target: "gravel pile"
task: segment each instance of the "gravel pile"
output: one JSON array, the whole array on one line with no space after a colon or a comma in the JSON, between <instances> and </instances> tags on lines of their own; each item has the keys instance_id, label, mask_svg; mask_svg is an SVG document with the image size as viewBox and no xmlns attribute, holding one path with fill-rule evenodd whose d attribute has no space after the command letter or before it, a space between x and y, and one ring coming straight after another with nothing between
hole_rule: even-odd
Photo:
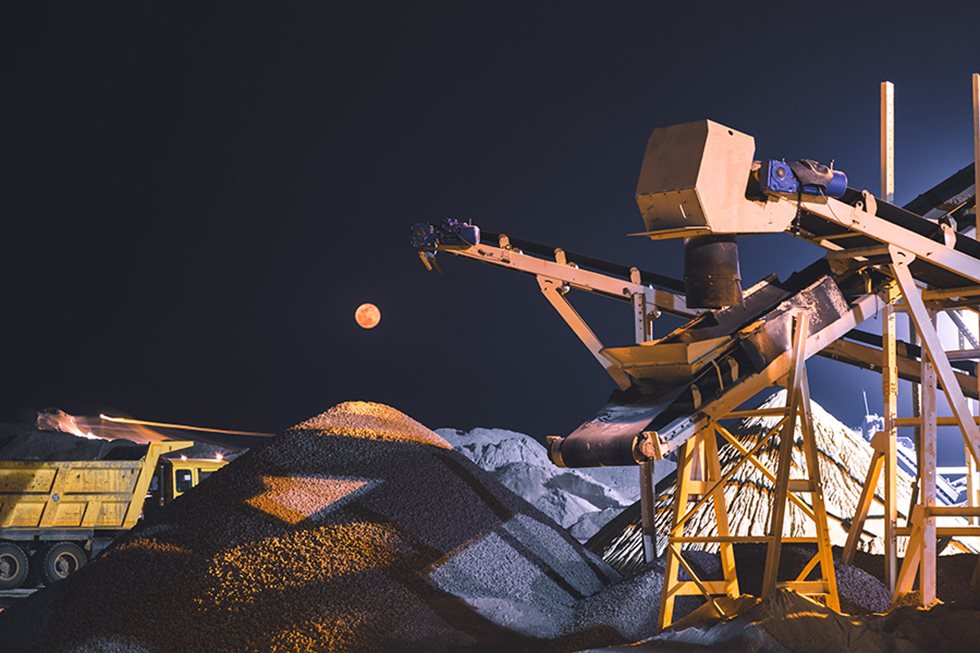
<instances>
[{"instance_id":1,"label":"gravel pile","mask_svg":"<svg viewBox=\"0 0 980 653\"><path fill-rule=\"evenodd\" d=\"M618 575L543 515L456 452L436 434L393 409L378 404L344 403L252 450L140 525L80 572L0 614L0 638L4 651L121 651L130 652L183 651L435 650L462 649L566 650L627 641L649 630L654 585L638 582L606 588ZM632 603L633 617L615 614L624 595L646 599Z\"/></svg>"},{"instance_id":2,"label":"gravel pile","mask_svg":"<svg viewBox=\"0 0 980 653\"><path fill-rule=\"evenodd\" d=\"M790 591L781 590L762 600L747 596L735 600L721 599L722 609L735 617L724 621L717 618L706 606L677 622L673 628L630 648L637 651L688 651L693 650L726 651L806 652L849 651L857 653L879 653L885 651L902 653L921 650L899 634L886 630L878 618L856 619L838 614L822 605Z\"/></svg>"},{"instance_id":3,"label":"gravel pile","mask_svg":"<svg viewBox=\"0 0 980 653\"><path fill-rule=\"evenodd\" d=\"M86 438L54 430L39 430L31 425L0 423L0 461L81 461L104 460L136 460L145 455L146 445L122 438L110 440L99 438ZM219 453L230 459L236 455L226 447L202 442L196 442L192 448L183 450L179 453L194 458L213 458Z\"/></svg>"},{"instance_id":4,"label":"gravel pile","mask_svg":"<svg viewBox=\"0 0 980 653\"><path fill-rule=\"evenodd\" d=\"M721 600L723 609L735 618L720 621L708 608L701 608L676 623L673 628L653 637L625 647L609 647L592 650L612 651L616 650L668 652L693 651L725 651L815 653L830 651L848 651L858 653L879 653L885 651L897 653L974 652L980 639L980 614L975 610L954 605L939 605L929 610L903 607L886 614L874 614L856 618L838 614L818 603L787 590L781 590L763 600L748 596Z\"/></svg>"},{"instance_id":5,"label":"gravel pile","mask_svg":"<svg viewBox=\"0 0 980 653\"><path fill-rule=\"evenodd\" d=\"M71 460L95 460L103 457L116 448L132 444L124 441L110 441L99 439L88 439L56 431L42 431L26 424L0 424L0 460L43 460L48 461Z\"/></svg>"},{"instance_id":6,"label":"gravel pile","mask_svg":"<svg viewBox=\"0 0 980 653\"><path fill-rule=\"evenodd\" d=\"M978 562L978 556L974 554L956 554L937 556L937 598L941 601L949 603L954 602L963 606L980 608L980 597L971 584L971 579ZM884 570L884 556L872 555L857 551L854 562L856 566L876 578L883 578Z\"/></svg>"},{"instance_id":7,"label":"gravel pile","mask_svg":"<svg viewBox=\"0 0 980 653\"><path fill-rule=\"evenodd\" d=\"M637 467L606 467L579 469L559 468L550 461L545 447L530 436L503 429L476 428L469 431L444 428L435 431L467 458L488 472L503 485L538 508L581 542L588 540L603 526L640 498ZM656 466L657 478L667 475L674 468L667 460Z\"/></svg>"}]
</instances>

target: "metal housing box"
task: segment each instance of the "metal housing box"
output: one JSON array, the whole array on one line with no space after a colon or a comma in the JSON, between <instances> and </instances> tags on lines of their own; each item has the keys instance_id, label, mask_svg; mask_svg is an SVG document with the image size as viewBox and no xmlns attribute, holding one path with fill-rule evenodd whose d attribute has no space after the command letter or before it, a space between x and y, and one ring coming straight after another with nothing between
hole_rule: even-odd
<instances>
[{"instance_id":1,"label":"metal housing box","mask_svg":"<svg viewBox=\"0 0 980 653\"><path fill-rule=\"evenodd\" d=\"M784 203L747 199L746 191L752 169L755 146L753 137L709 120L654 129L647 144L636 192L636 200L648 231L654 232L677 231L688 232L692 235L707 233L727 234L783 232L793 219L793 210Z\"/></svg>"}]
</instances>

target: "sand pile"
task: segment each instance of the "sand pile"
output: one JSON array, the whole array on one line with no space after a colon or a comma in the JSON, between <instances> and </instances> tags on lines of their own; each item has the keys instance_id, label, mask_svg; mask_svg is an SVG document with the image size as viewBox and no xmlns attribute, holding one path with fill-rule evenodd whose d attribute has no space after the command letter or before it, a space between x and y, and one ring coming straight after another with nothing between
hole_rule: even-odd
<instances>
[{"instance_id":1,"label":"sand pile","mask_svg":"<svg viewBox=\"0 0 980 653\"><path fill-rule=\"evenodd\" d=\"M0 638L4 651L222 651L433 650L506 647L518 650L562 650L626 641L650 619L644 607L624 632L601 619L616 610L602 599L619 595L601 591L617 574L535 509L456 452L436 434L392 408L376 404L344 403L252 450L136 528L85 569L0 615Z\"/></svg>"}]
</instances>

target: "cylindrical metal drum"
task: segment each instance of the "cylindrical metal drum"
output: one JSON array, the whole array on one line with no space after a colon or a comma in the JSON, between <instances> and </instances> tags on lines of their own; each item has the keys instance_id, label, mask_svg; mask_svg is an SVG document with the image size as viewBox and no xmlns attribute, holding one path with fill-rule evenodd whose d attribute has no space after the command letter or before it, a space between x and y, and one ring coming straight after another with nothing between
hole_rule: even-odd
<instances>
[{"instance_id":1,"label":"cylindrical metal drum","mask_svg":"<svg viewBox=\"0 0 980 653\"><path fill-rule=\"evenodd\" d=\"M685 241L684 277L688 308L707 308L712 309L741 304L742 298L737 243L734 235L709 235L690 238Z\"/></svg>"}]
</instances>

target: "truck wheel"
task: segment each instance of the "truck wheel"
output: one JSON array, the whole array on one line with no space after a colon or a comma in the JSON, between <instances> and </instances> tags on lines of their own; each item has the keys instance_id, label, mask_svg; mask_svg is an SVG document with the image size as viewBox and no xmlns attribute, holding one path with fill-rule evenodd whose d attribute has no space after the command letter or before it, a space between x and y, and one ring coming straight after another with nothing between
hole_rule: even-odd
<instances>
[{"instance_id":1,"label":"truck wheel","mask_svg":"<svg viewBox=\"0 0 980 653\"><path fill-rule=\"evenodd\" d=\"M28 576L29 565L27 556L23 549L15 544L9 543L0 543L0 589L12 589L20 587Z\"/></svg>"},{"instance_id":2,"label":"truck wheel","mask_svg":"<svg viewBox=\"0 0 980 653\"><path fill-rule=\"evenodd\" d=\"M87 561L86 554L79 546L71 542L62 542L50 546L40 551L40 575L43 585L50 585L67 577L85 565Z\"/></svg>"}]
</instances>

